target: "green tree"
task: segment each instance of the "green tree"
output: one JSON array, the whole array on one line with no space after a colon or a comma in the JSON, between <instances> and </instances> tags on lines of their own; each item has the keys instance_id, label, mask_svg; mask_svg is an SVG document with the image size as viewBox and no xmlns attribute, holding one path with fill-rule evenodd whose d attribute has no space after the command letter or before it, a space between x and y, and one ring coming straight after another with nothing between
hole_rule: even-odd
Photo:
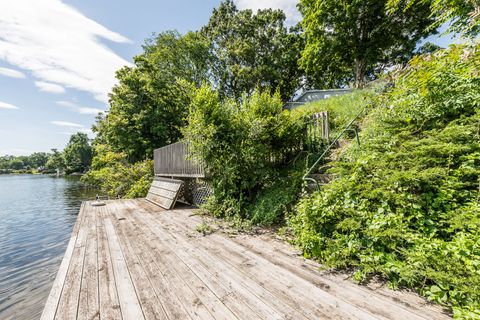
<instances>
[{"instance_id":1,"label":"green tree","mask_svg":"<svg viewBox=\"0 0 480 320\"><path fill-rule=\"evenodd\" d=\"M437 18L432 23L431 28L435 29L446 23L449 24L448 32L460 33L468 37L474 37L480 33L480 0L399 0L389 0L388 5L392 11L402 10L402 5L404 2L408 6L414 6L418 4L429 5L432 11L432 14Z\"/></svg>"},{"instance_id":2,"label":"green tree","mask_svg":"<svg viewBox=\"0 0 480 320\"><path fill-rule=\"evenodd\" d=\"M37 168L44 167L46 164L49 158L49 156L47 153L43 152L35 152L28 156L28 160L29 164L31 167L36 169Z\"/></svg>"},{"instance_id":3,"label":"green tree","mask_svg":"<svg viewBox=\"0 0 480 320\"><path fill-rule=\"evenodd\" d=\"M10 156L6 155L1 157L0 158L0 169L9 169L9 166Z\"/></svg>"},{"instance_id":4,"label":"green tree","mask_svg":"<svg viewBox=\"0 0 480 320\"><path fill-rule=\"evenodd\" d=\"M134 58L134 66L121 68L116 74L119 84L114 87L110 97L110 111L105 115L99 116L93 129L97 134L96 143L108 145L113 152L124 152L131 163L152 157L154 149L177 141L181 136L180 127L184 125L184 120L186 116L192 89L207 78L208 43L200 34L191 32L183 36L173 31L167 31L148 39L143 47L144 52Z\"/></svg>"},{"instance_id":5,"label":"green tree","mask_svg":"<svg viewBox=\"0 0 480 320\"><path fill-rule=\"evenodd\" d=\"M339 87L347 85L353 82L354 87L362 87L367 80L375 78L375 73L389 66L408 61L411 57L419 40L430 33L425 29L434 21L430 14L430 6L423 4L407 7L402 2L397 5L400 9L389 13L386 7L387 0L347 0L343 1L331 0L301 0L299 6L303 19L301 23L305 33L306 44L300 61L301 65L306 71L313 86L320 87Z\"/></svg>"},{"instance_id":6,"label":"green tree","mask_svg":"<svg viewBox=\"0 0 480 320\"><path fill-rule=\"evenodd\" d=\"M91 163L92 159L92 148L90 144L90 140L87 135L87 134L79 132L71 136L69 141L63 152L66 170L67 173L79 172L83 172L87 171Z\"/></svg>"},{"instance_id":7,"label":"green tree","mask_svg":"<svg viewBox=\"0 0 480 320\"><path fill-rule=\"evenodd\" d=\"M257 88L263 90L267 88L273 93L279 89L283 100L288 100L298 87L301 76L297 64L302 46L302 40L297 29L288 30L284 25L286 15L280 10L260 10L255 14L250 10L238 10L233 1L228 0L221 3L219 7L215 9L208 23L202 30L211 43L212 58L211 63L211 71L214 82L221 96L238 99L245 93L250 94Z\"/></svg>"},{"instance_id":8,"label":"green tree","mask_svg":"<svg viewBox=\"0 0 480 320\"><path fill-rule=\"evenodd\" d=\"M51 153L45 165L46 169L57 170L64 170L65 168L65 161L63 157L63 154L56 149L51 149Z\"/></svg>"},{"instance_id":9,"label":"green tree","mask_svg":"<svg viewBox=\"0 0 480 320\"><path fill-rule=\"evenodd\" d=\"M10 169L16 170L20 170L24 168L24 163L21 159L17 158L14 158L10 160L9 165Z\"/></svg>"},{"instance_id":10,"label":"green tree","mask_svg":"<svg viewBox=\"0 0 480 320\"><path fill-rule=\"evenodd\" d=\"M86 175L82 176L82 181L97 187L108 194L113 197L117 196L131 198L145 197L153 179L153 160L149 160L139 161L133 164L129 163L126 158L126 154L121 152L112 152L107 145L96 144L95 147L95 157L92 162L92 169Z\"/></svg>"},{"instance_id":11,"label":"green tree","mask_svg":"<svg viewBox=\"0 0 480 320\"><path fill-rule=\"evenodd\" d=\"M427 42L421 46L417 51L417 54L423 54L432 53L442 48L439 46L430 42Z\"/></svg>"}]
</instances>

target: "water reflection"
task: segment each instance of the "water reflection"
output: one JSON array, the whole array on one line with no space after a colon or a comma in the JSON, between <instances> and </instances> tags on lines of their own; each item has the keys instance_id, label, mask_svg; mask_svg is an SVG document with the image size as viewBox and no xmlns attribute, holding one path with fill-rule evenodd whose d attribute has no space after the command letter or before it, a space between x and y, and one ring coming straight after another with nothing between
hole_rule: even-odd
<instances>
[{"instance_id":1,"label":"water reflection","mask_svg":"<svg viewBox=\"0 0 480 320\"><path fill-rule=\"evenodd\" d=\"M78 177L60 177L37 175L0 175L0 319L38 319L40 315L66 248L82 200L94 198L95 191L87 188L80 182Z\"/></svg>"}]
</instances>

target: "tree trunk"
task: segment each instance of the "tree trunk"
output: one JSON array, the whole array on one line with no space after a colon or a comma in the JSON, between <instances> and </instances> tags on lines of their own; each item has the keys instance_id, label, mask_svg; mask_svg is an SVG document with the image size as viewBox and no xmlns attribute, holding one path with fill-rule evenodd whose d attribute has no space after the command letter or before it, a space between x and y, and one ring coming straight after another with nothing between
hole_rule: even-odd
<instances>
[{"instance_id":1,"label":"tree trunk","mask_svg":"<svg viewBox=\"0 0 480 320\"><path fill-rule=\"evenodd\" d=\"M354 64L354 88L356 89L360 89L364 87L365 83L365 74L366 70L365 66L365 62L364 60L360 58L356 58Z\"/></svg>"}]
</instances>

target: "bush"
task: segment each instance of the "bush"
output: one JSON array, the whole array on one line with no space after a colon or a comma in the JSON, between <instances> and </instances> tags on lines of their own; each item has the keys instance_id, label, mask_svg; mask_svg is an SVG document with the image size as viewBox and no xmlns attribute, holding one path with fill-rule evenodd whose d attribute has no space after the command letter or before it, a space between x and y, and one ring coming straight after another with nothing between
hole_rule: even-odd
<instances>
[{"instance_id":1,"label":"bush","mask_svg":"<svg viewBox=\"0 0 480 320\"><path fill-rule=\"evenodd\" d=\"M278 95L271 96L267 93L257 92L250 97L244 97L242 102L227 101L221 102L217 93L208 86L204 86L197 91L194 97L187 126L183 132L186 139L192 147L194 158L205 164L207 180L214 188L214 194L205 208L216 216L235 217L248 220L251 224L270 225L282 221L285 213L297 201L301 188L302 182L301 178L305 171L305 161L315 159L308 154L316 148L306 145L307 124L313 114L322 111L330 111L330 124L334 135L362 110L370 102L371 91L359 91L353 94L336 97L306 105L291 111L283 110L283 105Z\"/></svg>"},{"instance_id":2,"label":"bush","mask_svg":"<svg viewBox=\"0 0 480 320\"><path fill-rule=\"evenodd\" d=\"M153 179L153 160L148 160L140 161L133 164L128 163L126 153L117 153L110 151L108 147L104 145L96 145L95 148L96 155L93 159L92 168L87 174L82 177L82 181L97 187L102 191L113 197L134 198L145 197Z\"/></svg>"},{"instance_id":3,"label":"bush","mask_svg":"<svg viewBox=\"0 0 480 320\"><path fill-rule=\"evenodd\" d=\"M333 163L332 172L340 175L337 180L298 204L296 214L289 217L289 224L294 232L297 244L301 246L307 256L315 257L329 267L355 268L355 278L360 281L379 273L394 287L403 286L414 288L430 299L452 308L457 318L480 318L480 231L479 181L480 173L480 76L480 46L455 46L429 55L415 57L407 68L396 75L395 87L380 96L375 109L371 112L363 125L362 148L352 145L338 162Z\"/></svg>"},{"instance_id":4,"label":"bush","mask_svg":"<svg viewBox=\"0 0 480 320\"><path fill-rule=\"evenodd\" d=\"M303 166L288 170L288 173L281 174L279 179L264 188L247 208L247 218L251 224L265 226L276 224L283 222L284 217L286 213L292 210L294 205L298 199L298 195L301 190L303 170Z\"/></svg>"},{"instance_id":5,"label":"bush","mask_svg":"<svg viewBox=\"0 0 480 320\"><path fill-rule=\"evenodd\" d=\"M221 102L217 93L207 86L202 86L195 95L188 120L188 125L184 131L185 137L190 144L193 151L193 157L205 164L206 179L214 187L214 195L210 200L209 210L215 215L226 216L239 216L246 219L249 215L246 210L266 188L270 188L275 181L279 181L281 174L287 174L283 169L288 161L299 152L304 137L304 121L291 117L289 111L282 111L282 103L279 95L271 96L267 93L255 93L250 97L244 97L243 102L239 103L232 101ZM277 219L268 219L272 222Z\"/></svg>"}]
</instances>

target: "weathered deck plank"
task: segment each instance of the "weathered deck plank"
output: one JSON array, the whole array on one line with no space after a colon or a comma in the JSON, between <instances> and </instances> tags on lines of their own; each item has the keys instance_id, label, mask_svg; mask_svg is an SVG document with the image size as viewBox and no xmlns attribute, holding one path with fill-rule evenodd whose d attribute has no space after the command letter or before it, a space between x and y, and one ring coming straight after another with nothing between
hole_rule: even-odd
<instances>
[{"instance_id":1,"label":"weathered deck plank","mask_svg":"<svg viewBox=\"0 0 480 320\"><path fill-rule=\"evenodd\" d=\"M315 319L326 317L368 319L372 319L374 315L343 301L337 297L333 297L327 292L319 289L307 282L303 281L294 274L289 273L273 264L265 263L262 257L256 256L244 250L230 240L223 237L217 240L217 235L214 234L209 237L209 246L205 247L201 241L197 244L205 249L214 248L213 254L228 264L229 268L234 270L245 278L256 279L260 286L271 293L283 306L290 306L294 311L293 313L289 312L288 315L294 318L299 318L303 314L305 316L313 315ZM311 299L312 293L323 303L320 304ZM156 223L167 224L170 222L164 221L159 221ZM180 219L180 217L172 216L173 219ZM172 227L181 225L172 223ZM158 220L163 220L159 215ZM184 232L189 231L186 228Z\"/></svg>"},{"instance_id":2,"label":"weathered deck plank","mask_svg":"<svg viewBox=\"0 0 480 320\"><path fill-rule=\"evenodd\" d=\"M437 307L425 306L425 300L412 295L397 293L393 294L382 289L378 292L355 284L338 276L320 272L316 263L305 260L286 244L264 236L238 236L233 239L219 232L203 237L194 229L203 219L191 215L191 209L181 209L165 211L145 200L113 200L103 207L92 207L89 202L83 204L63 260L42 315L42 320L61 319L289 319L438 319L450 318Z\"/></svg>"},{"instance_id":3,"label":"weathered deck plank","mask_svg":"<svg viewBox=\"0 0 480 320\"><path fill-rule=\"evenodd\" d=\"M80 292L84 264L86 237L87 239L85 224L87 214L85 211L79 215L80 222L81 220L77 238L70 262L69 268L65 278L65 280L59 300L55 319L73 319L77 317Z\"/></svg>"},{"instance_id":4,"label":"weathered deck plank","mask_svg":"<svg viewBox=\"0 0 480 320\"><path fill-rule=\"evenodd\" d=\"M95 215L95 219L97 226L98 255L97 264L98 262L99 301L100 310L99 308L100 319L122 319L120 309L120 304L118 297L115 278L113 271L113 265L111 259L104 223L105 218L108 214L105 207L98 207L93 214Z\"/></svg>"},{"instance_id":5,"label":"weathered deck plank","mask_svg":"<svg viewBox=\"0 0 480 320\"><path fill-rule=\"evenodd\" d=\"M177 263L177 267L181 273L188 279L188 283L193 284L196 289L200 294L199 298L203 301L205 305L210 306L209 310L215 319L236 319L240 316L248 316L252 319L258 318L258 315L253 312L247 303L240 299L236 299L234 292L225 287L222 283L231 282L231 279L227 279L223 282L218 280L216 275L200 264L198 260L193 257L185 250L185 246L178 245L177 239L171 236L169 232L158 225L154 222L149 224L150 220L143 219L144 216L141 211L142 219L138 219L140 212L132 213L137 227L141 228L140 232L151 235L152 238L156 239L161 246L166 248L169 252L168 256L172 259L170 263ZM210 268L216 266L211 263Z\"/></svg>"},{"instance_id":6,"label":"weathered deck plank","mask_svg":"<svg viewBox=\"0 0 480 320\"><path fill-rule=\"evenodd\" d=\"M80 295L78 309L78 319L93 320L99 319L99 309L98 286L98 261L97 253L98 249L97 244L97 231L95 217L93 213L89 212L85 214L86 231L87 235L85 252L84 267L81 283Z\"/></svg>"},{"instance_id":7,"label":"weathered deck plank","mask_svg":"<svg viewBox=\"0 0 480 320\"><path fill-rule=\"evenodd\" d=\"M72 258L73 253L77 239L78 235L78 231L82 222L80 214L72 231L72 234L63 259L58 271L45 306L42 314L41 319L53 319L56 313L59 301L65 282L67 274ZM84 210L84 204L83 202L80 209L81 214Z\"/></svg>"},{"instance_id":8,"label":"weathered deck plank","mask_svg":"<svg viewBox=\"0 0 480 320\"><path fill-rule=\"evenodd\" d=\"M108 244L110 249L110 253L112 260L113 271L115 276L115 281L123 320L124 319L143 319L144 317L143 312L128 269L117 235L110 218L106 218L104 221Z\"/></svg>"},{"instance_id":9,"label":"weathered deck plank","mask_svg":"<svg viewBox=\"0 0 480 320\"><path fill-rule=\"evenodd\" d=\"M240 299L245 299L251 307L253 307L260 318L275 319L280 319L286 317L294 319L307 319L302 313L301 307L297 305L297 309L292 308L290 304L283 301L276 295L265 289L261 282L255 281L248 277L244 277L223 258L219 258L213 253L217 248L207 246L207 248L200 246L200 242L195 245L192 241L185 241L181 235L187 236L189 232L195 229L186 229L182 230L168 222L164 222L155 221L146 211L141 212L145 225L154 226L157 230L157 234L166 236L175 248L182 248L195 259L196 263L201 265L208 269L212 269L216 271L215 276L219 277L219 281L229 285L229 290L239 296ZM311 319L317 319L319 314L315 313L311 313ZM163 230L158 230L159 225L165 226ZM243 318L247 318L244 314L240 314Z\"/></svg>"}]
</instances>

